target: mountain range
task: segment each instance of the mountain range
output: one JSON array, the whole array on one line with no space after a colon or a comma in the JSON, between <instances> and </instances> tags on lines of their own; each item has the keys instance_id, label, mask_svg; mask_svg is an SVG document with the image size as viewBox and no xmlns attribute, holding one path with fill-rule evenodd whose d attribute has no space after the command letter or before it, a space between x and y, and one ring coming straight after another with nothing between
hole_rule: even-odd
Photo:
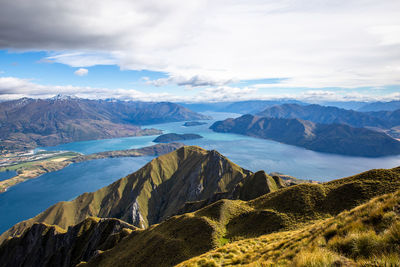
<instances>
[{"instance_id":1,"label":"mountain range","mask_svg":"<svg viewBox=\"0 0 400 267\"><path fill-rule=\"evenodd\" d=\"M286 104L270 107L256 114L259 116L277 118L283 118L288 119L295 118L312 121L312 122L328 124L332 123L345 124L355 127L364 127L368 126L372 127L389 128L400 125L400 110L392 111L368 112L360 112L352 110L348 110L335 107L316 105L317 104L309 105Z\"/></svg>"},{"instance_id":2,"label":"mountain range","mask_svg":"<svg viewBox=\"0 0 400 267\"><path fill-rule=\"evenodd\" d=\"M302 120L297 118L293 119L252 116L248 114L235 119L228 119L216 122L210 127L213 131L220 132L234 133L278 141L284 143L303 147L315 151L347 155L358 156L375 157L400 154L400 142L383 133L363 128L355 128L345 124L323 124ZM279 110L279 107L274 107L274 110Z\"/></svg>"},{"instance_id":3,"label":"mountain range","mask_svg":"<svg viewBox=\"0 0 400 267\"><path fill-rule=\"evenodd\" d=\"M393 111L399 109L400 109L400 101L398 100L393 100L395 101L383 102L374 102L366 104L359 108L358 111L366 112L375 111Z\"/></svg>"},{"instance_id":4,"label":"mountain range","mask_svg":"<svg viewBox=\"0 0 400 267\"><path fill-rule=\"evenodd\" d=\"M192 110L199 112L209 111L220 112L224 112L244 114L254 114L260 112L268 107L289 103L297 104L302 105L306 105L306 103L297 100L291 99L278 99L276 100L254 100L231 102L226 102L204 103L179 103L182 105Z\"/></svg>"},{"instance_id":5,"label":"mountain range","mask_svg":"<svg viewBox=\"0 0 400 267\"><path fill-rule=\"evenodd\" d=\"M68 142L119 137L161 134L161 131L154 129L141 129L140 125L178 121L208 119L209 117L193 112L179 105L167 102L136 102L93 100L59 96L51 99L32 99L26 98L0 103L0 138L1 142L0 149L5 150L32 148L38 146L51 146Z\"/></svg>"},{"instance_id":6,"label":"mountain range","mask_svg":"<svg viewBox=\"0 0 400 267\"><path fill-rule=\"evenodd\" d=\"M220 112L227 112L243 114L256 114L270 107L285 104L310 105L310 103L293 99L278 99L274 100L253 100L230 102L199 103L179 103L182 105L192 110L199 112L209 111ZM317 104L327 107L331 107L362 112L381 111L392 111L400 109L400 101L383 102L373 102L351 101L326 101L318 102Z\"/></svg>"},{"instance_id":7,"label":"mountain range","mask_svg":"<svg viewBox=\"0 0 400 267\"><path fill-rule=\"evenodd\" d=\"M292 266L294 261L307 263L298 266L314 266L316 259L310 255L315 250L328 253L325 260L340 266L350 266L361 260L372 264L374 260L386 260L385 255L398 255L394 246L399 243L400 237L394 228L398 223L400 193L390 194L400 189L400 167L388 170L372 170L354 176L320 184L305 183L289 186L278 177L271 177L263 171L253 173L240 167L215 151L209 151L196 147L183 147L168 154L158 157L136 172L92 193L86 193L69 202L60 202L32 219L20 223L1 235L0 256L0 266L171 266L181 263L181 266L217 266L223 262L229 265L250 263L264 265L279 263L283 266ZM361 251L345 244L357 244L367 237L366 246ZM299 258L299 251L308 253Z\"/></svg>"},{"instance_id":8,"label":"mountain range","mask_svg":"<svg viewBox=\"0 0 400 267\"><path fill-rule=\"evenodd\" d=\"M375 130L382 131L396 138L400 138L400 132L399 128L400 124L400 109L392 111L361 112L352 110L348 110L331 106L311 105L285 104L270 107L256 114L259 116L266 117L291 119L296 118L310 121L318 123L329 124L335 123L338 124L346 124L355 127L367 127Z\"/></svg>"}]
</instances>

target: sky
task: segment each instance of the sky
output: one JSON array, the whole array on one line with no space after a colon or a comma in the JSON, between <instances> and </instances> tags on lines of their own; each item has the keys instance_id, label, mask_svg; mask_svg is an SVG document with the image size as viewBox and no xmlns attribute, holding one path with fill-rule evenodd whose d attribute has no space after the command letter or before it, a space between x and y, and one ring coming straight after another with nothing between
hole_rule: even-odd
<instances>
[{"instance_id":1,"label":"sky","mask_svg":"<svg viewBox=\"0 0 400 267\"><path fill-rule=\"evenodd\" d=\"M235 101L253 99L293 98L308 101L381 101L400 100L400 0L231 0L186 0L88 0L84 1L38 0L0 0L0 100L14 99L22 97L47 98L59 93L92 99L116 98L125 100L203 102L210 101Z\"/></svg>"}]
</instances>

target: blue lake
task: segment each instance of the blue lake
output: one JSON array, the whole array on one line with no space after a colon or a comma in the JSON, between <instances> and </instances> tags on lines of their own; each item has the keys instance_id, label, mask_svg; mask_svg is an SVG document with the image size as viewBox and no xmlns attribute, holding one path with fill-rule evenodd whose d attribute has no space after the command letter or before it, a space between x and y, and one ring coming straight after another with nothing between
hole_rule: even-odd
<instances>
[{"instance_id":1,"label":"blue lake","mask_svg":"<svg viewBox=\"0 0 400 267\"><path fill-rule=\"evenodd\" d=\"M3 171L5 172L0 172L0 181L6 180L13 177L17 175L18 174L14 171Z\"/></svg>"},{"instance_id":2,"label":"blue lake","mask_svg":"<svg viewBox=\"0 0 400 267\"><path fill-rule=\"evenodd\" d=\"M94 191L111 183L137 170L153 158L151 157L137 157L135 158L122 158L102 159L73 164L59 171L45 174L35 179L29 180L10 188L4 193L0 194L0 234L20 221L31 218L57 202L70 200L83 193Z\"/></svg>"},{"instance_id":3,"label":"blue lake","mask_svg":"<svg viewBox=\"0 0 400 267\"><path fill-rule=\"evenodd\" d=\"M336 155L316 152L278 142L233 134L216 133L208 129L215 120L219 120L229 117L237 117L241 114L221 113L209 113L204 114L213 116L214 120L206 121L206 125L184 127L182 122L170 123L146 126L145 128L157 128L163 130L165 134L169 132L182 133L196 133L201 135L205 138L195 140L185 141L186 145L197 145L207 149L215 149L239 165L252 171L263 170L267 172L279 172L300 178L326 181L356 174L374 168L391 168L400 165L400 156L377 158L367 158ZM8 214L0 218L0 233L4 231L19 221L30 218L59 201L71 200L83 192L94 191L138 169L149 161L153 157L141 157L137 158L111 158L73 164L62 170L44 175L12 187L6 192L0 195L0 215ZM146 136L144 137L132 137L69 143L51 147L38 148L46 150L68 150L87 154L104 151L137 148L155 144L151 141L157 136Z\"/></svg>"},{"instance_id":4,"label":"blue lake","mask_svg":"<svg viewBox=\"0 0 400 267\"><path fill-rule=\"evenodd\" d=\"M187 145L197 145L209 150L214 149L226 156L231 160L243 167L253 171L264 170L267 172L279 172L300 178L326 181L356 174L374 168L392 168L400 165L400 156L395 156L375 158L370 158L346 156L310 151L303 148L285 144L269 140L261 139L234 134L222 133L216 133L209 129L210 125L216 120L220 120L229 117L237 117L241 114L206 112L204 114L213 116L214 120L206 121L206 125L187 127L183 126L183 122L170 123L145 126L163 130L166 133L196 133L201 135L205 138L195 140L183 141ZM147 136L145 137L133 137L70 143L52 147L46 147L40 149L53 150L67 150L74 151L86 154L103 151L136 148L156 144L151 141L157 136Z\"/></svg>"}]
</instances>

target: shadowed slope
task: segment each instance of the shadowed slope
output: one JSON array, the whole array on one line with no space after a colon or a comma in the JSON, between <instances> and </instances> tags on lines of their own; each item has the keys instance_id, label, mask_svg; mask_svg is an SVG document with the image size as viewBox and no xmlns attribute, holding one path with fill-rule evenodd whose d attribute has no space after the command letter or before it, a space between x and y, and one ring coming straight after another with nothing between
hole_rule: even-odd
<instances>
[{"instance_id":1,"label":"shadowed slope","mask_svg":"<svg viewBox=\"0 0 400 267\"><path fill-rule=\"evenodd\" d=\"M36 223L25 231L23 235L6 241L0 246L0 266L58 266L63 267L74 266L81 262L89 259L96 254L98 250L106 250L115 246L122 238L131 233L134 227L124 222L117 219L101 219L92 217L86 219L82 222L70 228L66 231L56 226L49 225L42 223Z\"/></svg>"}]
</instances>

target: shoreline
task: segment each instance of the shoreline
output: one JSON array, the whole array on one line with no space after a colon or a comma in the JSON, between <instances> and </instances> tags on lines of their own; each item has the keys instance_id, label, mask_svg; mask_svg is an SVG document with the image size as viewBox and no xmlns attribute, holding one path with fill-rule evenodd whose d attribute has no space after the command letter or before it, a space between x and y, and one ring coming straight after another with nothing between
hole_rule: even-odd
<instances>
[{"instance_id":1,"label":"shoreline","mask_svg":"<svg viewBox=\"0 0 400 267\"><path fill-rule=\"evenodd\" d=\"M56 153L55 156L40 160L35 160L27 162L23 162L0 168L4 171L11 170L15 170L18 174L11 178L1 181L0 182L0 194L6 192L11 187L31 179L35 179L44 174L60 170L72 164L91 160L108 158L121 157L126 157L157 156L171 152L183 146L181 143L167 143L163 144L158 144L151 146L135 149L110 151L95 153L87 155L83 155L79 153L73 152Z\"/></svg>"}]
</instances>

